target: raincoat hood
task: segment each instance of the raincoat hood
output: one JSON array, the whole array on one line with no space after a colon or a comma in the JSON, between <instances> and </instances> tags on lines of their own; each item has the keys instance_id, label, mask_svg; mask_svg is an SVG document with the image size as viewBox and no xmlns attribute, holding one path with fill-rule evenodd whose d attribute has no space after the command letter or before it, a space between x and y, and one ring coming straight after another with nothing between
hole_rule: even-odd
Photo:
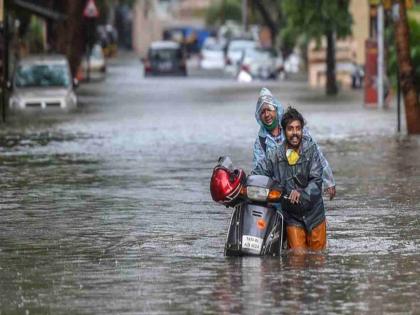
<instances>
[{"instance_id":1,"label":"raincoat hood","mask_svg":"<svg viewBox=\"0 0 420 315\"><path fill-rule=\"evenodd\" d=\"M270 90L266 88L262 88L260 91L259 97L256 106L255 117L257 121L260 126L259 135L261 137L266 137L269 132L261 120L260 117L259 113L262 106L265 103L269 104L275 107L277 113L277 117L278 123L279 125L284 111L282 106L279 101L275 98L273 96Z\"/></svg>"}]
</instances>

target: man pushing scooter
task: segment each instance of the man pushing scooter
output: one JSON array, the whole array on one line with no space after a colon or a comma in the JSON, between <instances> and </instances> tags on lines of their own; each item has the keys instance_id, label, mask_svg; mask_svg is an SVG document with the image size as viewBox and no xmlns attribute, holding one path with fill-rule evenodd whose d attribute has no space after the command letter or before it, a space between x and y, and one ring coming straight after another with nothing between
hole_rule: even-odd
<instances>
[{"instance_id":1,"label":"man pushing scooter","mask_svg":"<svg viewBox=\"0 0 420 315\"><path fill-rule=\"evenodd\" d=\"M282 117L281 124L286 140L274 149L269 151L266 158L259 161L252 173L267 176L279 182L283 190L283 195L289 196L282 199L282 207L286 225L287 241L289 249L296 250L302 249L323 250L326 246L326 223L325 212L322 195L322 179L323 169L317 145L311 138L303 133L305 122L303 117L296 109L289 107Z\"/></svg>"}]
</instances>

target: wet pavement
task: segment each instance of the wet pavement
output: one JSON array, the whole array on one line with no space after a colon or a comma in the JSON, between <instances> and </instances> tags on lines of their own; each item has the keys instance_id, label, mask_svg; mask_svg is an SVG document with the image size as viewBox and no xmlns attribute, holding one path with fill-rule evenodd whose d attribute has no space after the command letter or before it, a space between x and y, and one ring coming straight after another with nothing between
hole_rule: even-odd
<instances>
[{"instance_id":1,"label":"wet pavement","mask_svg":"<svg viewBox=\"0 0 420 315\"><path fill-rule=\"evenodd\" d=\"M321 91L308 90L305 84L294 80L262 83L240 84L226 78L196 75L186 78L143 78L138 60L128 55L113 61L106 81L81 86L79 90L81 105L77 111L63 116L13 117L0 131L0 314L268 314L272 313L317 314L414 314L419 312L420 272L420 137L396 136L396 109L381 111L363 109L360 91L344 91L337 98L327 99ZM212 168L220 155L230 155L235 164L249 171L251 167L252 147L258 129L254 117L254 106L261 86L268 86L284 104L294 105L304 114L313 135L319 142L335 173L338 195L334 201L326 201L329 243L327 252L319 255L311 254L299 258L288 255L280 258L224 258L223 248L231 211L214 203L209 195L209 180Z\"/></svg>"}]
</instances>

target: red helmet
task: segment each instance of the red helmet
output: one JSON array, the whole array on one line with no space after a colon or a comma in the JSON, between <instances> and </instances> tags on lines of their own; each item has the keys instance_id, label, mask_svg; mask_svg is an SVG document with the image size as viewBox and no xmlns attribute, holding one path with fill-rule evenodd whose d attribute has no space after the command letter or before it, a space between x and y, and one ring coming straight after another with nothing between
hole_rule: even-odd
<instances>
[{"instance_id":1,"label":"red helmet","mask_svg":"<svg viewBox=\"0 0 420 315\"><path fill-rule=\"evenodd\" d=\"M224 166L218 165L214 168L210 184L210 189L213 200L224 205L229 206L233 205L240 192L244 182L245 178L245 172L241 169L236 169L232 171Z\"/></svg>"}]
</instances>

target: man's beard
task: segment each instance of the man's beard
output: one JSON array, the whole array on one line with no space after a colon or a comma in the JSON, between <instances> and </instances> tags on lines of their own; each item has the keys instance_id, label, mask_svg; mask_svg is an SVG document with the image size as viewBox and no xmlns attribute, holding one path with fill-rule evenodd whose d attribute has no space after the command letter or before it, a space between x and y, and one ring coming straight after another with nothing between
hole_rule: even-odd
<instances>
[{"instance_id":1,"label":"man's beard","mask_svg":"<svg viewBox=\"0 0 420 315\"><path fill-rule=\"evenodd\" d=\"M300 135L294 134L290 137L290 140L287 136L286 142L287 141L288 146L294 149L300 148L299 147L301 143L302 139L302 137ZM291 141L293 140L296 139L298 140L297 144L293 144Z\"/></svg>"}]
</instances>

